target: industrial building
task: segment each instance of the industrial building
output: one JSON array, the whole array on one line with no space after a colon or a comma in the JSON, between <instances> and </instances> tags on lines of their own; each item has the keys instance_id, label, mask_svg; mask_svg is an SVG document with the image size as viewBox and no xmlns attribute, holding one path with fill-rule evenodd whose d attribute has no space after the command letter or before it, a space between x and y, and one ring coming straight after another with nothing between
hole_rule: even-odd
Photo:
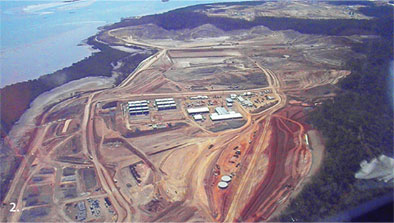
<instances>
[{"instance_id":1,"label":"industrial building","mask_svg":"<svg viewBox=\"0 0 394 223\"><path fill-rule=\"evenodd\" d=\"M252 107L253 105L253 103L251 101L247 100L245 100L244 105L245 106Z\"/></svg>"},{"instance_id":2,"label":"industrial building","mask_svg":"<svg viewBox=\"0 0 394 223\"><path fill-rule=\"evenodd\" d=\"M84 221L86 218L87 217L86 208L84 201L81 201L77 203L77 206L78 210L77 215L76 217L77 221Z\"/></svg>"},{"instance_id":3,"label":"industrial building","mask_svg":"<svg viewBox=\"0 0 394 223\"><path fill-rule=\"evenodd\" d=\"M128 103L129 105L138 104L147 104L150 102L147 100L142 100L138 101L129 101Z\"/></svg>"},{"instance_id":4,"label":"industrial building","mask_svg":"<svg viewBox=\"0 0 394 223\"><path fill-rule=\"evenodd\" d=\"M176 109L176 104L174 103L169 104L159 105L157 106L158 110L163 110L172 109Z\"/></svg>"},{"instance_id":5,"label":"industrial building","mask_svg":"<svg viewBox=\"0 0 394 223\"><path fill-rule=\"evenodd\" d=\"M138 101L129 101L128 104L129 114L131 115L148 114L149 112L149 106L148 108L149 101L147 100L140 100Z\"/></svg>"},{"instance_id":6,"label":"industrial building","mask_svg":"<svg viewBox=\"0 0 394 223\"><path fill-rule=\"evenodd\" d=\"M271 96L266 96L266 99L270 100L274 100L275 98Z\"/></svg>"},{"instance_id":7,"label":"industrial building","mask_svg":"<svg viewBox=\"0 0 394 223\"><path fill-rule=\"evenodd\" d=\"M233 111L228 111L224 108L222 107L218 107L216 108L215 109L216 113L211 114L210 117L212 121L216 121L223 120L231 119L242 118L242 115Z\"/></svg>"},{"instance_id":8,"label":"industrial building","mask_svg":"<svg viewBox=\"0 0 394 223\"><path fill-rule=\"evenodd\" d=\"M62 182L76 181L76 175L71 175L67 176L64 176L61 181Z\"/></svg>"},{"instance_id":9,"label":"industrial building","mask_svg":"<svg viewBox=\"0 0 394 223\"><path fill-rule=\"evenodd\" d=\"M199 107L197 108L191 108L187 109L188 114L196 114L205 113L209 113L209 108L207 107Z\"/></svg>"},{"instance_id":10,"label":"industrial building","mask_svg":"<svg viewBox=\"0 0 394 223\"><path fill-rule=\"evenodd\" d=\"M129 111L136 111L145 110L149 110L149 107L147 106L144 106L140 107L132 107L130 108L129 106Z\"/></svg>"},{"instance_id":11,"label":"industrial building","mask_svg":"<svg viewBox=\"0 0 394 223\"><path fill-rule=\"evenodd\" d=\"M215 111L217 114L222 115L229 114L229 112L223 107L217 107L216 106Z\"/></svg>"},{"instance_id":12,"label":"industrial building","mask_svg":"<svg viewBox=\"0 0 394 223\"><path fill-rule=\"evenodd\" d=\"M132 115L147 114L149 113L149 108L148 106L144 106L142 107L133 107L129 108L129 114Z\"/></svg>"},{"instance_id":13,"label":"industrial building","mask_svg":"<svg viewBox=\"0 0 394 223\"><path fill-rule=\"evenodd\" d=\"M171 100L173 101L160 101L155 103L157 106L171 104L175 104L175 101Z\"/></svg>"},{"instance_id":14,"label":"industrial building","mask_svg":"<svg viewBox=\"0 0 394 223\"><path fill-rule=\"evenodd\" d=\"M161 99L155 99L155 102L170 101L174 101L174 99L172 98L163 98Z\"/></svg>"},{"instance_id":15,"label":"industrial building","mask_svg":"<svg viewBox=\"0 0 394 223\"><path fill-rule=\"evenodd\" d=\"M155 103L159 111L161 110L176 109L176 104L173 98L165 98L161 99L155 99Z\"/></svg>"},{"instance_id":16,"label":"industrial building","mask_svg":"<svg viewBox=\"0 0 394 223\"><path fill-rule=\"evenodd\" d=\"M137 103L133 104L129 104L128 106L129 108L140 107L148 106L148 104L146 103Z\"/></svg>"},{"instance_id":17,"label":"industrial building","mask_svg":"<svg viewBox=\"0 0 394 223\"><path fill-rule=\"evenodd\" d=\"M241 96L238 96L237 99L241 104L244 103L245 99Z\"/></svg>"},{"instance_id":18,"label":"industrial building","mask_svg":"<svg viewBox=\"0 0 394 223\"><path fill-rule=\"evenodd\" d=\"M78 209L81 210L86 210L85 203L82 201L81 201L77 203Z\"/></svg>"},{"instance_id":19,"label":"industrial building","mask_svg":"<svg viewBox=\"0 0 394 223\"><path fill-rule=\"evenodd\" d=\"M237 99L243 106L247 106L252 107L253 105L253 103L248 100L243 98L242 96L238 96Z\"/></svg>"},{"instance_id":20,"label":"industrial building","mask_svg":"<svg viewBox=\"0 0 394 223\"><path fill-rule=\"evenodd\" d=\"M196 114L198 115L193 115L194 120L197 121L203 120L203 116L200 114Z\"/></svg>"},{"instance_id":21,"label":"industrial building","mask_svg":"<svg viewBox=\"0 0 394 223\"><path fill-rule=\"evenodd\" d=\"M231 119L241 118L243 117L240 113L236 113L235 112L231 113L223 115L219 115L216 113L211 114L210 117L212 121L226 120Z\"/></svg>"},{"instance_id":22,"label":"industrial building","mask_svg":"<svg viewBox=\"0 0 394 223\"><path fill-rule=\"evenodd\" d=\"M129 111L129 114L132 115L133 115L148 114L149 112L149 110L137 110L133 111Z\"/></svg>"},{"instance_id":23,"label":"industrial building","mask_svg":"<svg viewBox=\"0 0 394 223\"><path fill-rule=\"evenodd\" d=\"M199 96L190 97L191 100L199 100L208 99L208 96L197 95Z\"/></svg>"}]
</instances>

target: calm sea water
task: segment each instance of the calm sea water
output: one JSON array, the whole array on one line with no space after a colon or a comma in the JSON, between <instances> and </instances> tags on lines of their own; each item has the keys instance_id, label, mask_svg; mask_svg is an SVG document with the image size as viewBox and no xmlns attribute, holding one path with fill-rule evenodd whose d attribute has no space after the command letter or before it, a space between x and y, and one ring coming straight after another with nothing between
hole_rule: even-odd
<instances>
[{"instance_id":1,"label":"calm sea water","mask_svg":"<svg viewBox=\"0 0 394 223\"><path fill-rule=\"evenodd\" d=\"M83 0L69 3L58 0L36 1L0 0L1 10L1 23L0 62L1 72L0 87L22 81L30 80L70 65L90 55L92 51L86 46L77 46L84 40L98 32L97 28L106 24L117 22L123 17L137 16L164 12L173 9L198 4L220 2L226 2L226 0L171 0L167 3L156 0L135 1L131 0Z\"/></svg>"}]
</instances>

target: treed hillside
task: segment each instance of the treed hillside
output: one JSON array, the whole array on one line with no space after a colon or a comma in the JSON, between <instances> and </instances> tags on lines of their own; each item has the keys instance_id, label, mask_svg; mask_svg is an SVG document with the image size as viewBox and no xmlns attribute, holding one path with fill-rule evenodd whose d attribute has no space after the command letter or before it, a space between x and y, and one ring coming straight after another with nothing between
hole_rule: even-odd
<instances>
[{"instance_id":1,"label":"treed hillside","mask_svg":"<svg viewBox=\"0 0 394 223\"><path fill-rule=\"evenodd\" d=\"M281 217L280 221L289 221L294 218L300 221L321 221L340 212L354 208L358 204L372 199L378 196L393 192L393 188L372 188L366 190L357 186L354 173L358 171L362 160L370 160L378 155L383 154L393 157L393 120L392 93L391 89L392 77L389 71L390 63L393 58L393 44L392 40L382 39L374 39L356 47L368 56L365 60L349 60L348 65L352 72L350 76L339 83L344 92L336 97L331 101L326 102L311 114L310 120L315 128L319 129L326 139L326 153L321 171L313 179L311 184L306 185L298 197L291 201L290 205Z\"/></svg>"},{"instance_id":2,"label":"treed hillside","mask_svg":"<svg viewBox=\"0 0 394 223\"><path fill-rule=\"evenodd\" d=\"M197 12L194 10L210 7L206 5L199 5L175 10L161 14L144 16L138 19L124 19L120 22L107 26L106 29L110 29L129 26L147 24L151 23L167 30L192 29L205 24L211 24L225 31L244 29L249 29L255 26L265 26L273 30L282 30L291 29L306 34L333 35L373 35L390 36L393 32L393 28L392 23L385 18L391 9L391 6L374 6L373 4L362 9L361 12L369 16L380 15L374 19L368 20L346 19L309 19L289 18L267 17L258 17L252 21L246 21L242 19L219 17L210 17L202 13ZM220 3L225 5L240 4L263 4L264 2L257 2L229 3Z\"/></svg>"},{"instance_id":3,"label":"treed hillside","mask_svg":"<svg viewBox=\"0 0 394 223\"><path fill-rule=\"evenodd\" d=\"M359 204L387 194L393 194L393 188L388 184L381 183L371 180L357 180L354 175L360 168L360 161L369 160L382 154L393 157L393 93L392 89L393 75L390 71L393 61L393 34L388 30L388 35L366 41L353 47L354 50L366 55L366 59L356 59L350 58L346 67L352 71L351 75L338 84L344 91L332 100L326 102L310 114L310 122L323 133L326 141L326 149L325 158L320 172L313 179L310 184L306 185L300 195L292 201L279 220L284 221L290 221L294 218L298 221L324 221L331 217L335 222L335 215L343 211L350 210ZM379 14L380 19L375 21L393 24L393 9L380 11L375 8L374 10L366 10L370 13L374 12ZM361 184L375 186L360 187ZM377 22L376 26L381 25Z\"/></svg>"}]
</instances>

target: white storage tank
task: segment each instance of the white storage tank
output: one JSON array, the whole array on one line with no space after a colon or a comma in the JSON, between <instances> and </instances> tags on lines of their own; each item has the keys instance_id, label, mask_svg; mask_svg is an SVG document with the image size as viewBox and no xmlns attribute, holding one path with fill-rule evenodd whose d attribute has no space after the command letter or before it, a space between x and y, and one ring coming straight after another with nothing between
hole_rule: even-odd
<instances>
[{"instance_id":1,"label":"white storage tank","mask_svg":"<svg viewBox=\"0 0 394 223\"><path fill-rule=\"evenodd\" d=\"M226 182L226 183L231 182L232 178L230 176L226 175L225 175L221 177L221 181Z\"/></svg>"},{"instance_id":2,"label":"white storage tank","mask_svg":"<svg viewBox=\"0 0 394 223\"><path fill-rule=\"evenodd\" d=\"M218 187L221 189L226 189L228 187L228 183L222 181L218 183Z\"/></svg>"}]
</instances>

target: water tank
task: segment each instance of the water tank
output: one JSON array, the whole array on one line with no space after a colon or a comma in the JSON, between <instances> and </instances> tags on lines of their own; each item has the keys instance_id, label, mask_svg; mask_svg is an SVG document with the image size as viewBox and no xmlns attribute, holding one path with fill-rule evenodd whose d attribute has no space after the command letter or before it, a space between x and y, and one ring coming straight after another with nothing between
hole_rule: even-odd
<instances>
[{"instance_id":1,"label":"water tank","mask_svg":"<svg viewBox=\"0 0 394 223\"><path fill-rule=\"evenodd\" d=\"M227 183L231 181L232 179L230 176L226 175L221 177L221 181L226 182L227 182Z\"/></svg>"},{"instance_id":2,"label":"water tank","mask_svg":"<svg viewBox=\"0 0 394 223\"><path fill-rule=\"evenodd\" d=\"M222 181L218 183L218 187L221 189L226 189L228 187L228 183Z\"/></svg>"}]
</instances>

